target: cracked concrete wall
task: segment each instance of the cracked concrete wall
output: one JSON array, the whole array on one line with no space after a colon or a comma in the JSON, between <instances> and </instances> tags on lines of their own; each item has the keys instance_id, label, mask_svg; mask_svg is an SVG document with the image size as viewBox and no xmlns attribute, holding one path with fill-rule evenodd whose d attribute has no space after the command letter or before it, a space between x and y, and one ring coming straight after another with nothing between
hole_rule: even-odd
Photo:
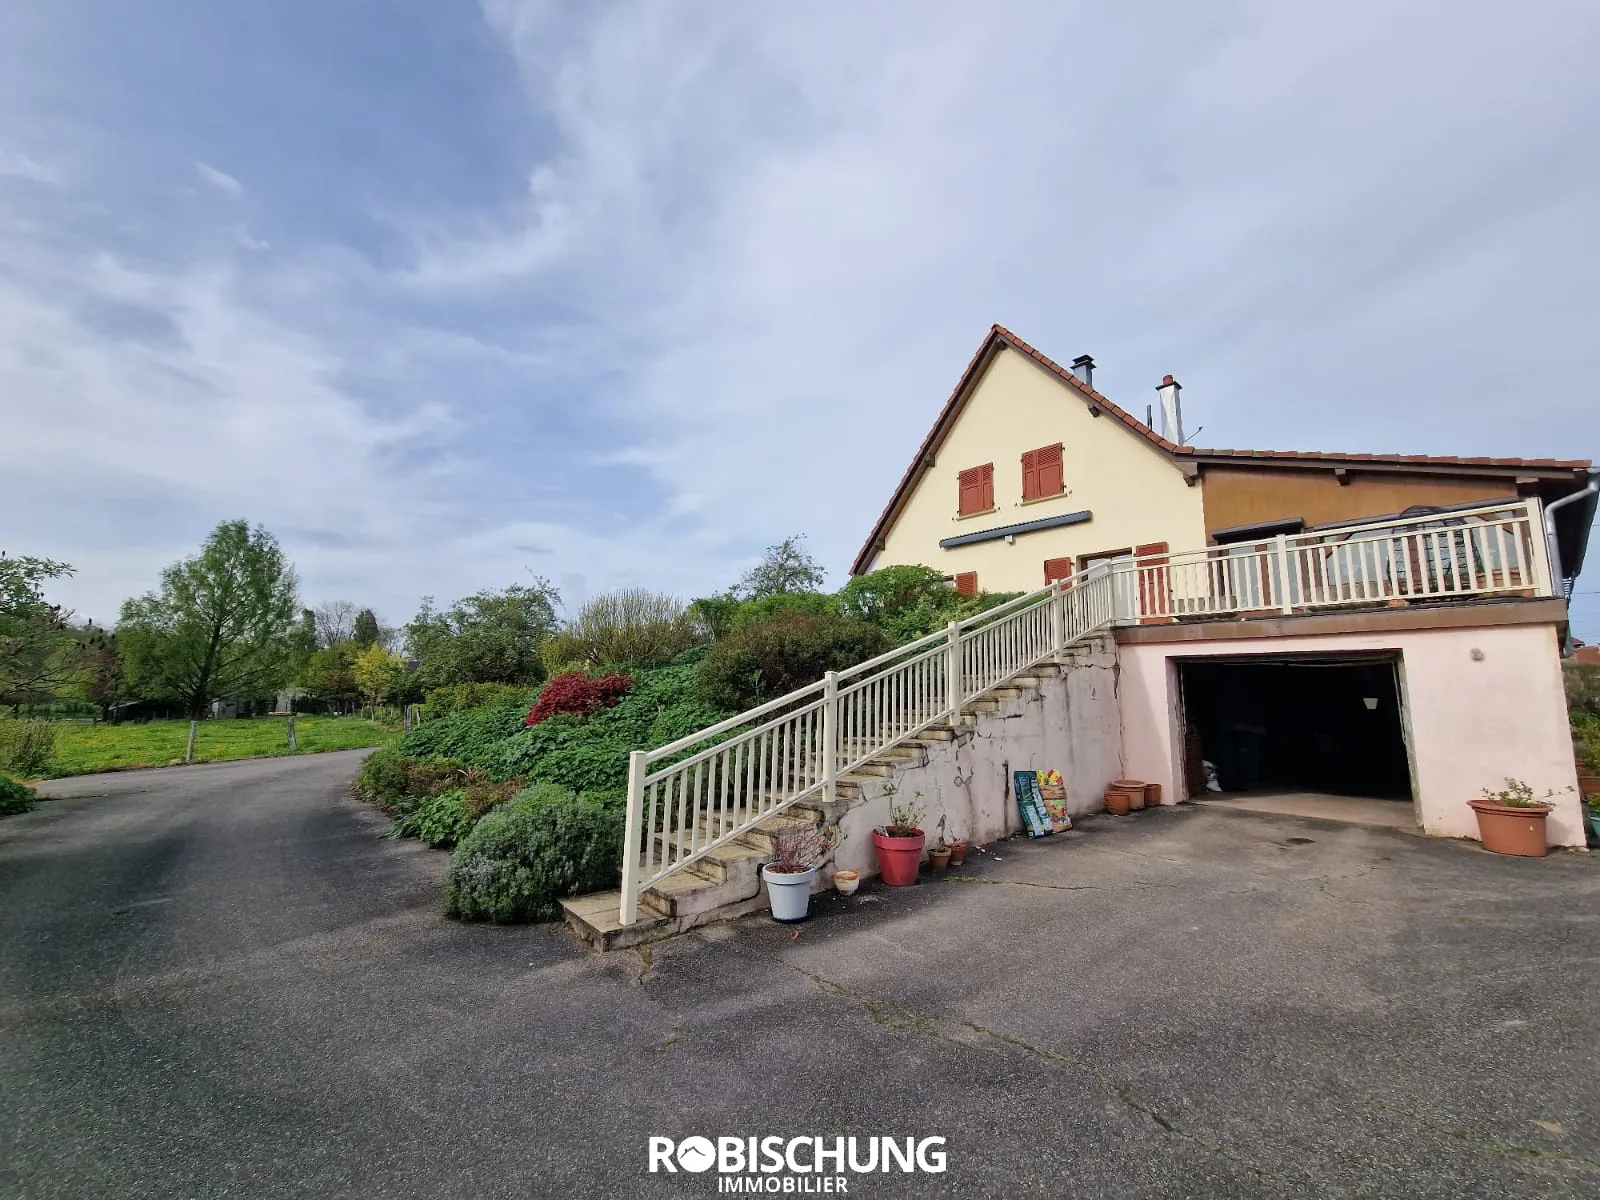
<instances>
[{"instance_id":1,"label":"cracked concrete wall","mask_svg":"<svg viewBox=\"0 0 1600 1200\"><path fill-rule=\"evenodd\" d=\"M835 853L835 867L878 873L871 831L887 822L891 803L883 785L893 783L899 800L921 790L929 846L937 842L941 817L946 840L964 839L973 844L987 843L1022 830L1012 785L1013 770L1060 770L1067 787L1069 812L1076 815L1102 809L1105 787L1122 773L1116 646L1108 635L1073 648L1071 661L1062 675L1043 679L1038 690L1002 702L998 712L980 714L975 725L962 727L953 741L930 747L924 764L903 766L894 778L866 785L867 802L852 809L840 822L842 839Z\"/></svg>"}]
</instances>

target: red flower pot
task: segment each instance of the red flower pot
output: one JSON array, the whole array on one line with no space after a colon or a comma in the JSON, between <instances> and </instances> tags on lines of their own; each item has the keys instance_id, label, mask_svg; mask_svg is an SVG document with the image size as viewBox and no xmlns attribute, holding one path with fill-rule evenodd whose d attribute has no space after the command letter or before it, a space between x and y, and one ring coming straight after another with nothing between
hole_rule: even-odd
<instances>
[{"instance_id":1,"label":"red flower pot","mask_svg":"<svg viewBox=\"0 0 1600 1200\"><path fill-rule=\"evenodd\" d=\"M890 886L910 886L917 882L920 864L926 840L925 832L917 829L909 836L890 836L881 829L874 829L873 842L883 884Z\"/></svg>"}]
</instances>

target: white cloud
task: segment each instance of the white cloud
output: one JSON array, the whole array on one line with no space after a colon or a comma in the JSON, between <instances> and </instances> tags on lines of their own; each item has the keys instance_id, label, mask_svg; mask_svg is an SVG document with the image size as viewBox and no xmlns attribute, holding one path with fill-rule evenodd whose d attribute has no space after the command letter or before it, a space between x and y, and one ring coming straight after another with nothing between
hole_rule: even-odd
<instances>
[{"instance_id":1,"label":"white cloud","mask_svg":"<svg viewBox=\"0 0 1600 1200\"><path fill-rule=\"evenodd\" d=\"M245 189L237 178L204 162L197 161L194 168L203 180L232 197L237 198L243 196Z\"/></svg>"},{"instance_id":2,"label":"white cloud","mask_svg":"<svg viewBox=\"0 0 1600 1200\"><path fill-rule=\"evenodd\" d=\"M1401 2L1347 6L1001 3L976 20L968 3L578 6L485 0L482 14L515 70L517 120L482 175L516 186L405 204L378 186L326 194L326 211L288 212L246 150L206 140L206 152L252 180L250 220L124 212L106 181L57 211L0 203L0 420L24 430L0 450L6 471L57 464L73 501L31 514L25 532L84 561L83 595L116 597L223 517L246 511L282 530L315 593L374 597L394 620L423 591L449 597L536 571L583 590L636 582L700 593L730 581L760 545L805 530L836 583L988 324L999 320L1058 358L1094 352L1103 388L1138 411L1164 372L1182 377L1189 416L1217 444L1480 453L1584 453L1600 422L1576 381L1592 374L1597 248L1586 218L1600 200L1600 167L1576 149L1595 140L1600 86L1586 59L1600 12L1574 3ZM166 514L112 547L83 531L121 497ZM406 159L412 129L398 113L364 143L363 170ZM239 180L196 157L197 142L159 158L229 194L244 196ZM96 163L55 122L49 143L62 162ZM348 232L360 205L382 208L383 236ZM22 96L0 91L0 107L33 112Z\"/></svg>"}]
</instances>

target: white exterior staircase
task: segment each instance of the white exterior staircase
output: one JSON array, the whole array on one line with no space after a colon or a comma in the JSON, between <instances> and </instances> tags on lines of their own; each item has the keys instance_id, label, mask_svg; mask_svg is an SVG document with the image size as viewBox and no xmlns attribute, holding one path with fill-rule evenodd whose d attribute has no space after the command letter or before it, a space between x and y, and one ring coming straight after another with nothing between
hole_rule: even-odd
<instances>
[{"instance_id":1,"label":"white exterior staircase","mask_svg":"<svg viewBox=\"0 0 1600 1200\"><path fill-rule=\"evenodd\" d=\"M836 821L866 799L865 788L886 782L960 728L1069 666L1078 647L1114 625L1282 615L1341 607L1378 607L1503 596L1555 595L1537 498L1179 553L1152 555L1102 564L1007 603L660 748L630 754L627 822L620 890L562 901L567 921L601 949L634 944L764 906L758 871L783 826Z\"/></svg>"}]
</instances>

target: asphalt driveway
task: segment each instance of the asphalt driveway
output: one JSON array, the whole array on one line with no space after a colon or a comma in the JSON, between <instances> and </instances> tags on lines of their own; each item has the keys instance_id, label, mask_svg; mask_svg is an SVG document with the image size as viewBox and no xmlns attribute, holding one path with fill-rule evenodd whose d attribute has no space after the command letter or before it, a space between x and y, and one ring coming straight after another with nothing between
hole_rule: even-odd
<instances>
[{"instance_id":1,"label":"asphalt driveway","mask_svg":"<svg viewBox=\"0 0 1600 1200\"><path fill-rule=\"evenodd\" d=\"M850 1175L848 1196L1588 1196L1600 1191L1600 970L1600 863L1575 853L1526 862L1386 831L1188 808L1084 823L1081 833L974 854L960 877L820 903L818 917L796 931L756 917L633 952L593 956L557 927L466 927L439 916L444 855L380 838L385 822L343 795L357 753L78 778L53 786L63 798L0 824L0 1194L8 1197L501 1196L712 1196L718 1174L648 1174L649 1136L944 1136L945 1173Z\"/></svg>"}]
</instances>

